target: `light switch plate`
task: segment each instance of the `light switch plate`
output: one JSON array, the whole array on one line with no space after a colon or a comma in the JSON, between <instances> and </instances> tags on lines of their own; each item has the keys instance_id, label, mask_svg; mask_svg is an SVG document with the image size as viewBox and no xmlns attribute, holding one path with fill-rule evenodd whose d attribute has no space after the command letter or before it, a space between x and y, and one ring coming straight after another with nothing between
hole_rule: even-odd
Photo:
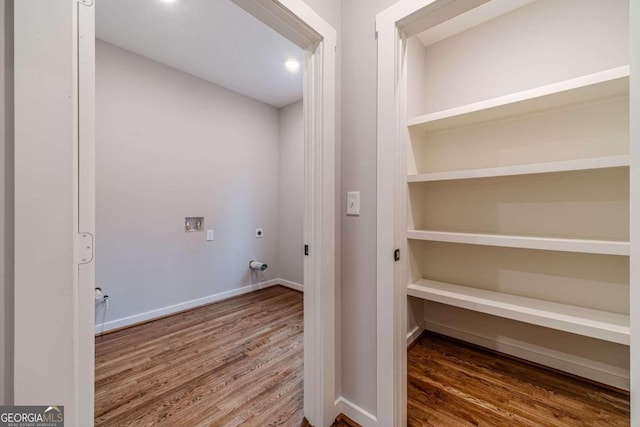
<instances>
[{"instance_id":1,"label":"light switch plate","mask_svg":"<svg viewBox=\"0 0 640 427\"><path fill-rule=\"evenodd\" d=\"M215 235L214 230L207 230L206 235L206 240L209 241L213 241L215 237Z\"/></svg>"},{"instance_id":2,"label":"light switch plate","mask_svg":"<svg viewBox=\"0 0 640 427\"><path fill-rule=\"evenodd\" d=\"M347 215L356 216L360 215L360 192L347 192Z\"/></svg>"}]
</instances>

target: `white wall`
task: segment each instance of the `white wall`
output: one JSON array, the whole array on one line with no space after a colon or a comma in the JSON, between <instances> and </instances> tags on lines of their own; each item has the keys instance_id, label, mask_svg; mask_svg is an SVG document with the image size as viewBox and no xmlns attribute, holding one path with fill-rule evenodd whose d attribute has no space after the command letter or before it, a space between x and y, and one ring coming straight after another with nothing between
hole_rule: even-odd
<instances>
[{"instance_id":1,"label":"white wall","mask_svg":"<svg viewBox=\"0 0 640 427\"><path fill-rule=\"evenodd\" d=\"M77 270L75 263L75 240L74 217L78 214L74 204L75 184L73 154L77 144L74 109L77 86L74 82L74 51L72 45L78 5L76 1L42 2L35 0L22 0L14 3L15 150L15 306L15 321L14 399L16 404L31 404L56 401L70 413L76 412L77 395L73 385L77 380L73 306L76 298ZM67 420L69 427L76 425L72 418Z\"/></svg>"},{"instance_id":2,"label":"white wall","mask_svg":"<svg viewBox=\"0 0 640 427\"><path fill-rule=\"evenodd\" d=\"M303 285L303 248L304 244L303 233L304 207L304 135L303 102L301 100L280 109L279 118L280 140L279 207L278 223L279 222L277 267L279 274L279 278Z\"/></svg>"},{"instance_id":3,"label":"white wall","mask_svg":"<svg viewBox=\"0 0 640 427\"><path fill-rule=\"evenodd\" d=\"M98 40L96 45L97 159L97 212L96 265L97 283L111 298L108 312L101 307L96 311L96 324L104 323L239 288L253 283L278 277L277 261L279 184L279 113L277 109ZM207 243L204 232L184 233L185 216L205 216L205 228L215 230L215 240ZM265 261L271 266L264 274L252 275L247 267L251 258ZM254 238L255 227L264 227L264 238Z\"/></svg>"},{"instance_id":4,"label":"white wall","mask_svg":"<svg viewBox=\"0 0 640 427\"><path fill-rule=\"evenodd\" d=\"M539 0L505 15L427 47L426 52L426 74L428 78L422 95L426 101L426 110L430 112L494 97L629 63L629 25L620 25L627 22L629 4L628 0L568 0L560 2L553 0Z\"/></svg>"},{"instance_id":5,"label":"white wall","mask_svg":"<svg viewBox=\"0 0 640 427\"><path fill-rule=\"evenodd\" d=\"M13 9L12 2L1 0L0 5L0 98L0 154L0 281L0 307L2 311L0 315L0 405L12 403L13 399L13 58L13 23Z\"/></svg>"}]
</instances>

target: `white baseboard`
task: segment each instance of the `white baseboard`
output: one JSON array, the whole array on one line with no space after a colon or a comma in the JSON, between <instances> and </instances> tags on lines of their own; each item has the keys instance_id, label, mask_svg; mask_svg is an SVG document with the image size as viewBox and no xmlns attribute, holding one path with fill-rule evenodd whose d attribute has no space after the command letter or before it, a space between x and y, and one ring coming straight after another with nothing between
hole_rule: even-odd
<instances>
[{"instance_id":1,"label":"white baseboard","mask_svg":"<svg viewBox=\"0 0 640 427\"><path fill-rule=\"evenodd\" d=\"M421 325L416 325L407 335L407 346L409 346L421 335L425 328Z\"/></svg>"},{"instance_id":2,"label":"white baseboard","mask_svg":"<svg viewBox=\"0 0 640 427\"><path fill-rule=\"evenodd\" d=\"M276 282L281 285L297 291L303 292L305 290L304 289L303 285L295 282L290 281L283 279L277 279Z\"/></svg>"},{"instance_id":3,"label":"white baseboard","mask_svg":"<svg viewBox=\"0 0 640 427\"><path fill-rule=\"evenodd\" d=\"M490 338L427 320L423 325L424 329L438 333L496 351L513 356L568 373L625 390L630 390L630 374L629 370L601 363L560 352L503 337Z\"/></svg>"},{"instance_id":4,"label":"white baseboard","mask_svg":"<svg viewBox=\"0 0 640 427\"><path fill-rule=\"evenodd\" d=\"M377 427L377 417L369 413L363 409L356 405L350 402L342 397L340 397L335 401L335 405L338 413L342 413L363 427Z\"/></svg>"},{"instance_id":5,"label":"white baseboard","mask_svg":"<svg viewBox=\"0 0 640 427\"><path fill-rule=\"evenodd\" d=\"M292 282L280 279L275 279L258 283L192 300L177 304L114 320L102 323L96 323L94 331L96 335L112 330L155 319L175 313L241 295L280 284L289 288L300 291L304 289L302 285Z\"/></svg>"}]
</instances>

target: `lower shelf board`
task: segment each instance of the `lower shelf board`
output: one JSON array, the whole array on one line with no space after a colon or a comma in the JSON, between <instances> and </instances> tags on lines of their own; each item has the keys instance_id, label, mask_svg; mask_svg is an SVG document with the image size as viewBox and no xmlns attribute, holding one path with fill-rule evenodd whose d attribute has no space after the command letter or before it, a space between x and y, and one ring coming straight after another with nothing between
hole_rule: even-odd
<instances>
[{"instance_id":1,"label":"lower shelf board","mask_svg":"<svg viewBox=\"0 0 640 427\"><path fill-rule=\"evenodd\" d=\"M469 287L423 279L407 286L407 295L474 311L581 335L625 345L629 345L630 335L629 316L627 315L580 307Z\"/></svg>"}]
</instances>

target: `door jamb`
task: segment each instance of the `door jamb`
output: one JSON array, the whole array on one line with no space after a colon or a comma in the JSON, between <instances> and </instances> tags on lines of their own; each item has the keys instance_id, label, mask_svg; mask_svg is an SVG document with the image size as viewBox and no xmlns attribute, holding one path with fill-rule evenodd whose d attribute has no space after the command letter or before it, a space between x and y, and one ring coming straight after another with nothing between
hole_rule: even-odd
<instances>
[{"instance_id":1,"label":"door jamb","mask_svg":"<svg viewBox=\"0 0 640 427\"><path fill-rule=\"evenodd\" d=\"M232 0L238 5L302 48L306 50L304 86L305 154L305 242L309 244L309 256L305 258L304 281L304 414L308 421L315 426L331 425L338 414L336 403L335 370L336 363L335 304L335 135L336 31L301 0Z\"/></svg>"}]
</instances>

